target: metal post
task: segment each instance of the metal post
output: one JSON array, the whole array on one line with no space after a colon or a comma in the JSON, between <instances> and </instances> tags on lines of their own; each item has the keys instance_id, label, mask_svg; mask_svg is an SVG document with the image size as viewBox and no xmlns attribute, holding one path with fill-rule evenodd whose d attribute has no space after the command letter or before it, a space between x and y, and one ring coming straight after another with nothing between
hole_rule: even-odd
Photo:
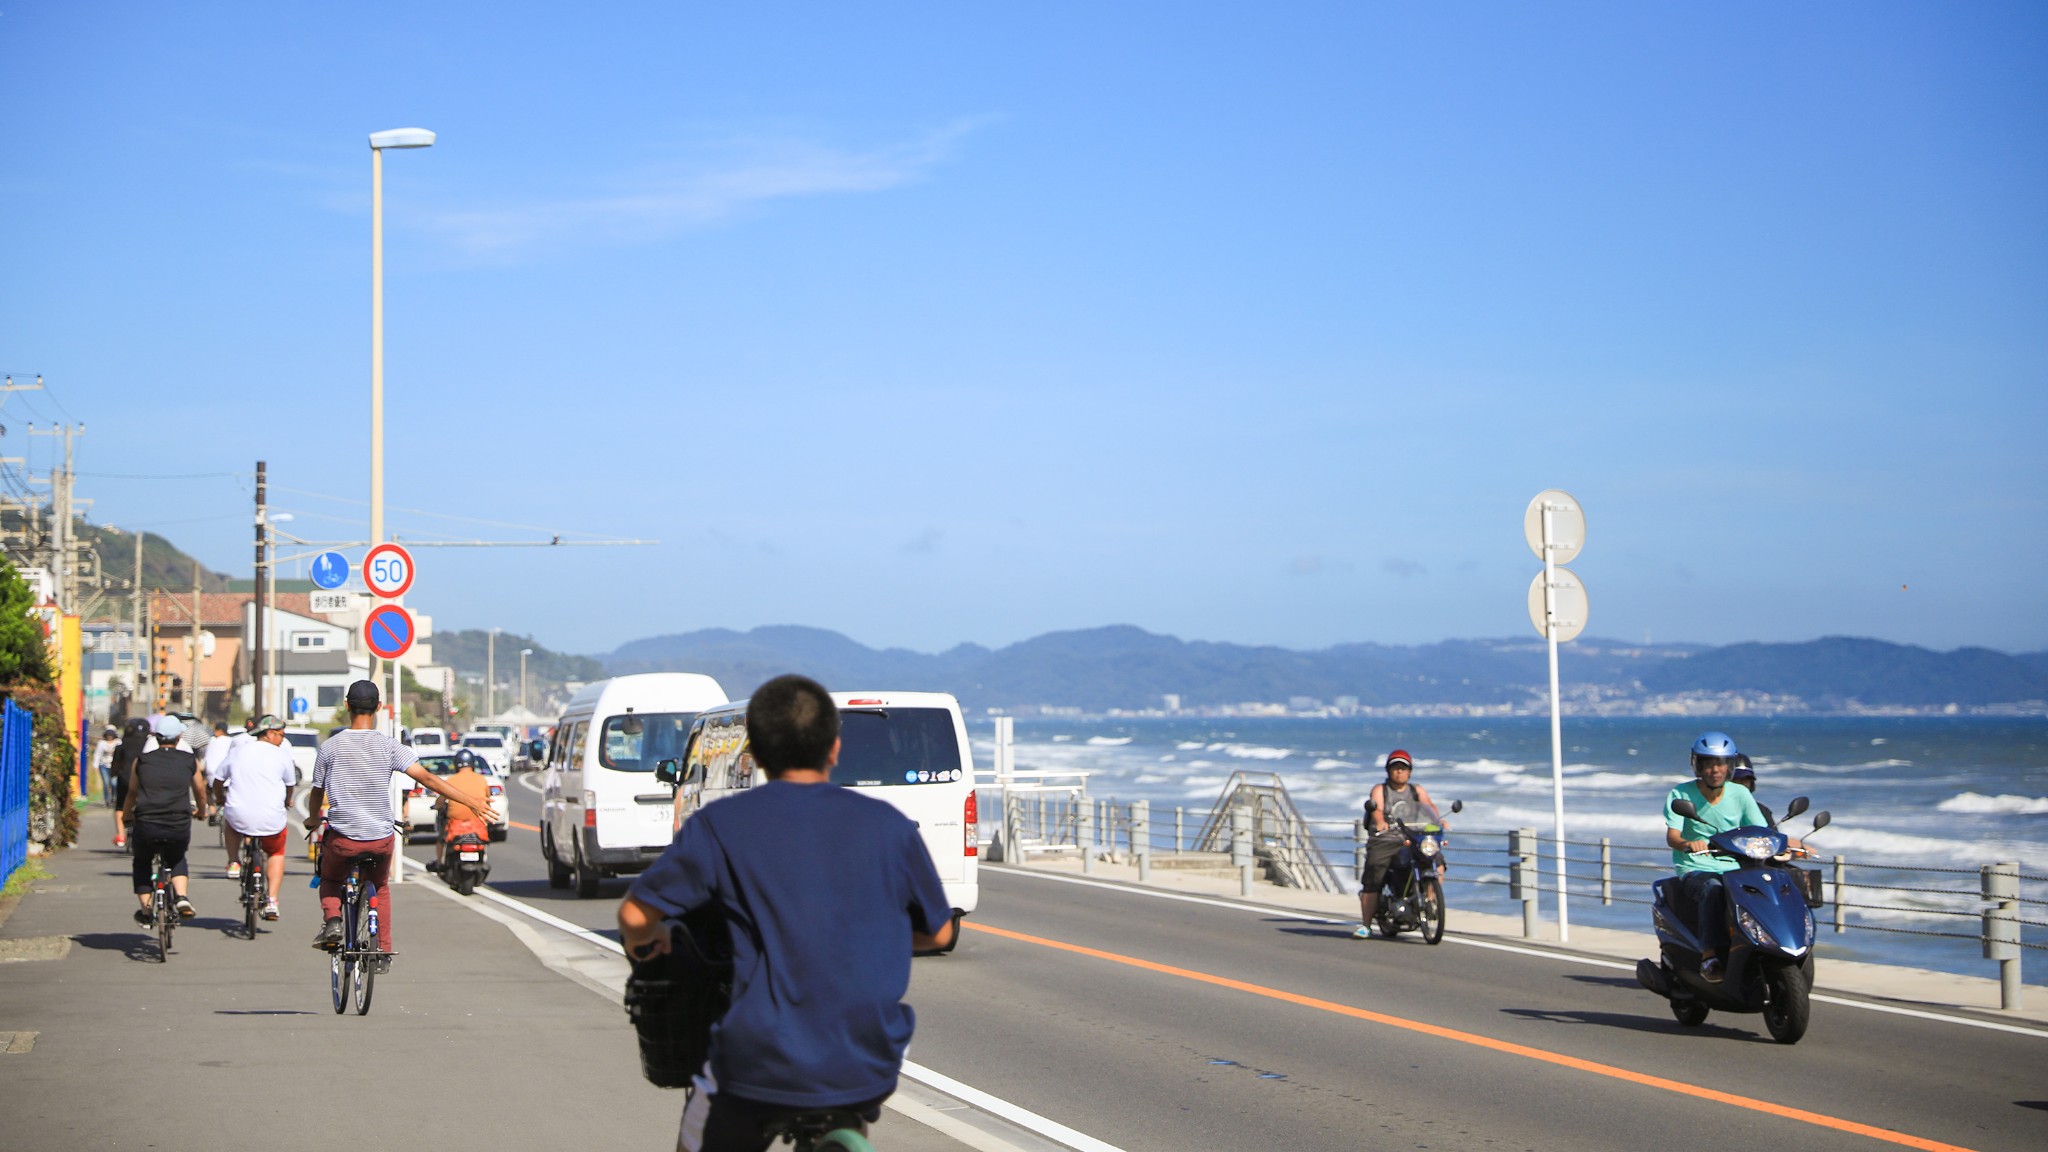
<instances>
[{"instance_id":1,"label":"metal post","mask_svg":"<svg viewBox=\"0 0 2048 1152\"><path fill-rule=\"evenodd\" d=\"M1077 803L1075 815L1076 841L1080 849L1084 874L1092 874L1094 870L1094 838L1093 827L1094 805L1093 801L1082 800Z\"/></svg>"},{"instance_id":2,"label":"metal post","mask_svg":"<svg viewBox=\"0 0 2048 1152\"><path fill-rule=\"evenodd\" d=\"M267 463L259 459L256 463L255 494L255 570L253 583L252 640L250 651L251 679L251 713L260 714L266 711L265 680L266 649L265 638L266 579L268 571L267 528Z\"/></svg>"},{"instance_id":3,"label":"metal post","mask_svg":"<svg viewBox=\"0 0 2048 1152\"><path fill-rule=\"evenodd\" d=\"M1183 851L1184 837L1184 808L1176 805L1175 812L1175 827L1174 850L1177 855Z\"/></svg>"},{"instance_id":4,"label":"metal post","mask_svg":"<svg viewBox=\"0 0 2048 1152\"><path fill-rule=\"evenodd\" d=\"M1355 872L1362 882L1367 867L1369 835L1363 818L1353 820L1354 844L1354 862Z\"/></svg>"},{"instance_id":5,"label":"metal post","mask_svg":"<svg viewBox=\"0 0 2048 1152\"><path fill-rule=\"evenodd\" d=\"M1545 575L1545 631L1547 644L1550 693L1553 773L1553 789L1557 883L1556 902L1560 943L1568 942L1567 875L1562 774L1561 710L1558 665L1554 544L1554 510L1546 499L1542 517Z\"/></svg>"},{"instance_id":6,"label":"metal post","mask_svg":"<svg viewBox=\"0 0 2048 1152\"><path fill-rule=\"evenodd\" d=\"M202 592L201 588L202 572L199 561L194 560L193 573L192 621L189 635L190 651L190 679L187 685L186 707L194 715L203 718L203 702L199 687L201 667Z\"/></svg>"},{"instance_id":7,"label":"metal post","mask_svg":"<svg viewBox=\"0 0 2048 1152\"><path fill-rule=\"evenodd\" d=\"M1602 905L1609 905L1613 904L1612 882L1611 839L1603 836L1600 841L1601 879Z\"/></svg>"},{"instance_id":8,"label":"metal post","mask_svg":"<svg viewBox=\"0 0 2048 1152\"><path fill-rule=\"evenodd\" d=\"M1982 898L1996 906L1983 912L1983 956L1999 962L2001 1010L2017 1013L2022 1006L2020 929L2018 903L2020 892L2017 862L2002 862L1982 867L1980 875Z\"/></svg>"},{"instance_id":9,"label":"metal post","mask_svg":"<svg viewBox=\"0 0 2048 1152\"><path fill-rule=\"evenodd\" d=\"M1843 907L1846 866L1845 857L1838 855L1833 858L1833 894L1834 908L1833 931L1838 934L1846 932L1844 905Z\"/></svg>"},{"instance_id":10,"label":"metal post","mask_svg":"<svg viewBox=\"0 0 2048 1152\"><path fill-rule=\"evenodd\" d=\"M1149 803L1140 799L1131 803L1131 826L1130 835L1133 853L1136 857L1139 883L1148 882L1150 869L1150 848Z\"/></svg>"},{"instance_id":11,"label":"metal post","mask_svg":"<svg viewBox=\"0 0 2048 1152\"><path fill-rule=\"evenodd\" d=\"M1231 812L1232 840L1232 862L1239 869L1241 885L1241 895L1250 896L1252 892L1253 876L1253 851L1251 831L1251 814L1244 806L1240 805Z\"/></svg>"},{"instance_id":12,"label":"metal post","mask_svg":"<svg viewBox=\"0 0 2048 1152\"><path fill-rule=\"evenodd\" d=\"M1522 901L1523 928L1525 939L1538 937L1537 892L1538 880L1536 850L1538 842L1535 829L1524 829L1510 831L1511 899Z\"/></svg>"}]
</instances>

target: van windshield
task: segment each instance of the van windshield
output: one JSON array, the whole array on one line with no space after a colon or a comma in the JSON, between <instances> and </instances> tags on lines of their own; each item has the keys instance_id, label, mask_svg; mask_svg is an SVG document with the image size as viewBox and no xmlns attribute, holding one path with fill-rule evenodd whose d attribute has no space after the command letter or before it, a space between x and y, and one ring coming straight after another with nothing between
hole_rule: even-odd
<instances>
[{"instance_id":1,"label":"van windshield","mask_svg":"<svg viewBox=\"0 0 2048 1152\"><path fill-rule=\"evenodd\" d=\"M950 782L962 779L962 763L951 712L942 708L894 708L869 711L846 710L841 713L841 755L831 777L836 784L862 787Z\"/></svg>"},{"instance_id":2,"label":"van windshield","mask_svg":"<svg viewBox=\"0 0 2048 1152\"><path fill-rule=\"evenodd\" d=\"M603 766L614 770L651 773L662 759L682 759L688 733L698 714L685 712L632 714L610 717L603 726L599 760Z\"/></svg>"}]
</instances>

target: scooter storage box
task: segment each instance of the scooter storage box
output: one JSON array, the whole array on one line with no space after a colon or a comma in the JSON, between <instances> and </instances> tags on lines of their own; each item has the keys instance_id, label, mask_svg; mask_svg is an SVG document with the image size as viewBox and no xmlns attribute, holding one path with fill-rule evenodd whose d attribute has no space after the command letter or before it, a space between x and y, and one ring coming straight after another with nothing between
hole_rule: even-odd
<instances>
[{"instance_id":1,"label":"scooter storage box","mask_svg":"<svg viewBox=\"0 0 2048 1152\"><path fill-rule=\"evenodd\" d=\"M632 973L626 985L625 1006L637 1033L643 1074L649 1082L661 1088L686 1088L706 1062L711 1028L729 1007L732 985L731 949L727 926L716 910L707 908L692 913L672 930L670 953L647 960L632 959Z\"/></svg>"}]
</instances>

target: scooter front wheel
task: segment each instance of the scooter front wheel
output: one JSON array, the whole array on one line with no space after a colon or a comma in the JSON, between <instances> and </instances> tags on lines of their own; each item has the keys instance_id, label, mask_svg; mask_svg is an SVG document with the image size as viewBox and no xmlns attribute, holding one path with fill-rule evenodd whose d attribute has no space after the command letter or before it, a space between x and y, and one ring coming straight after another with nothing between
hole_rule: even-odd
<instances>
[{"instance_id":1,"label":"scooter front wheel","mask_svg":"<svg viewBox=\"0 0 2048 1152\"><path fill-rule=\"evenodd\" d=\"M1684 1027L1698 1027L1703 1024L1710 1010L1695 999L1674 1000L1669 1001L1671 1010L1677 1022Z\"/></svg>"},{"instance_id":2,"label":"scooter front wheel","mask_svg":"<svg viewBox=\"0 0 2048 1152\"><path fill-rule=\"evenodd\" d=\"M1435 945L1440 943L1444 932L1446 917L1445 901L1440 882L1433 876L1420 881L1418 896L1422 937L1427 944Z\"/></svg>"},{"instance_id":3,"label":"scooter front wheel","mask_svg":"<svg viewBox=\"0 0 2048 1152\"><path fill-rule=\"evenodd\" d=\"M1762 1012L1767 1028L1774 1040L1784 1044L1795 1044L1803 1037L1808 1025L1810 1014L1809 992L1802 974L1796 967L1786 965L1772 968L1765 973L1766 999Z\"/></svg>"}]
</instances>

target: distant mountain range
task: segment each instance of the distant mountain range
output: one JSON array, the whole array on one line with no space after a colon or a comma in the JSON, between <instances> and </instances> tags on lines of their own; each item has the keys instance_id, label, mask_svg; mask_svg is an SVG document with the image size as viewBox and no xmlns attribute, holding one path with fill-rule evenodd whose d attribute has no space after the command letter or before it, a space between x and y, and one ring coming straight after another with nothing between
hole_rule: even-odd
<instances>
[{"instance_id":1,"label":"distant mountain range","mask_svg":"<svg viewBox=\"0 0 2048 1152\"><path fill-rule=\"evenodd\" d=\"M937 654L869 648L831 630L777 625L744 632L712 629L633 641L596 658L610 674L691 670L712 675L736 697L782 671L802 671L837 689L947 690L972 707L1156 710L1170 694L1186 709L1239 707L1251 703L1332 705L1348 697L1364 708L1534 704L1548 691L1545 646L1536 640L1462 640L1415 646L1350 644L1312 651L1180 640L1126 625L1052 633L994 650L969 643ZM1867 639L1831 637L1804 643L1748 643L1726 646L1644 645L1586 637L1563 647L1560 658L1567 697L1583 708L1617 711L1722 703L1790 710L1835 711L1868 708L1974 708L2048 701L2048 651L2014 655L1976 647L1943 652Z\"/></svg>"}]
</instances>

